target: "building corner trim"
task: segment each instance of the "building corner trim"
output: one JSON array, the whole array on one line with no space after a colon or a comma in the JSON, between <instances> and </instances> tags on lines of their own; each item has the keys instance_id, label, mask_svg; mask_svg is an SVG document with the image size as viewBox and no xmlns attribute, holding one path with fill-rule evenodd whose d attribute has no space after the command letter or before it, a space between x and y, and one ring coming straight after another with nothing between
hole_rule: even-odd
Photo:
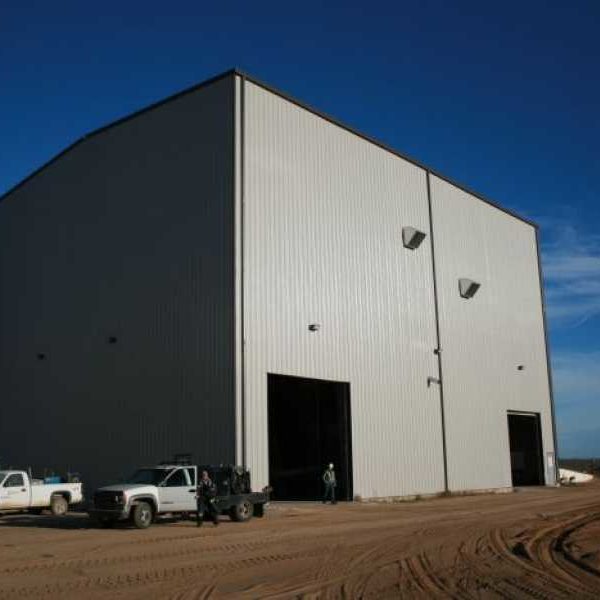
<instances>
[{"instance_id":1,"label":"building corner trim","mask_svg":"<svg viewBox=\"0 0 600 600\"><path fill-rule=\"evenodd\" d=\"M552 428L554 459L554 471L555 479L554 484L558 484L560 480L559 467L559 458L554 396L550 349L549 345L547 321L546 308L546 301L544 287L540 248L539 230L535 228L535 237L537 261L542 315L542 322L544 337L544 347L545 351L549 393Z\"/></svg>"}]
</instances>

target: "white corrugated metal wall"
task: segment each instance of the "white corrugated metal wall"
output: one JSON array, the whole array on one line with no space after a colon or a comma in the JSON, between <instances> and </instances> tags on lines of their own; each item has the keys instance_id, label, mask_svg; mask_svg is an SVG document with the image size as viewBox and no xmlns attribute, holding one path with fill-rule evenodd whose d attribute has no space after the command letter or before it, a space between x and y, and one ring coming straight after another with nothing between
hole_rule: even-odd
<instances>
[{"instance_id":1,"label":"white corrugated metal wall","mask_svg":"<svg viewBox=\"0 0 600 600\"><path fill-rule=\"evenodd\" d=\"M456 490L511 486L510 457L508 443L507 410L540 412L544 452L554 452L542 310L538 273L535 228L432 175L431 186L444 384L449 487ZM464 277L481 282L481 288L472 299L465 300L458 294L458 279Z\"/></svg>"},{"instance_id":2,"label":"white corrugated metal wall","mask_svg":"<svg viewBox=\"0 0 600 600\"><path fill-rule=\"evenodd\" d=\"M432 261L429 242L413 252L402 247L401 229L408 224L429 233L426 170L247 80L238 94L243 132L237 135L243 182L243 309L245 348L244 395L247 458L257 485L268 484L267 373L274 373L351 382L354 494L369 497L438 492L444 489L441 412L438 386L427 387L427 377L438 375ZM497 488L511 485L507 421L508 409L541 413L544 452L554 452L535 234L534 227L431 175L431 197L435 238L446 421L449 490ZM472 300L461 299L458 292L458 277L468 277L483 283L480 292ZM314 321L322 324L319 333L310 333L306 326Z\"/></svg>"},{"instance_id":3,"label":"white corrugated metal wall","mask_svg":"<svg viewBox=\"0 0 600 600\"><path fill-rule=\"evenodd\" d=\"M402 247L401 230L406 224L429 232L425 171L328 122L249 81L244 89L244 248L245 400L247 457L256 487L268 484L267 411L267 372L351 382L354 493L366 497L438 492L444 489L439 392L437 386L427 387L427 377L437 375L436 340L430 247L427 242L414 252ZM322 326L318 333L309 333L307 324L317 322Z\"/></svg>"}]
</instances>

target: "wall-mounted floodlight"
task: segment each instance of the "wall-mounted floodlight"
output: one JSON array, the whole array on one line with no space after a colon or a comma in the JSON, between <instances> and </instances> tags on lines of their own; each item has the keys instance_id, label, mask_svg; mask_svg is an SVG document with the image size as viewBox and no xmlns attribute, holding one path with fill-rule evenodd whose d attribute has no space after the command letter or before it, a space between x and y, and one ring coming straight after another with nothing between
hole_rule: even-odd
<instances>
[{"instance_id":1,"label":"wall-mounted floodlight","mask_svg":"<svg viewBox=\"0 0 600 600\"><path fill-rule=\"evenodd\" d=\"M402 233L403 245L407 248L413 250L419 247L422 242L427 234L412 227L402 227Z\"/></svg>"},{"instance_id":2,"label":"wall-mounted floodlight","mask_svg":"<svg viewBox=\"0 0 600 600\"><path fill-rule=\"evenodd\" d=\"M314 332L315 332L319 331L320 327L320 324L316 323L311 323L313 324L309 324L308 327L309 331Z\"/></svg>"},{"instance_id":3,"label":"wall-mounted floodlight","mask_svg":"<svg viewBox=\"0 0 600 600\"><path fill-rule=\"evenodd\" d=\"M459 281L459 291L462 298L468 299L472 298L476 293L481 286L481 284L472 280L464 278L460 278Z\"/></svg>"}]
</instances>

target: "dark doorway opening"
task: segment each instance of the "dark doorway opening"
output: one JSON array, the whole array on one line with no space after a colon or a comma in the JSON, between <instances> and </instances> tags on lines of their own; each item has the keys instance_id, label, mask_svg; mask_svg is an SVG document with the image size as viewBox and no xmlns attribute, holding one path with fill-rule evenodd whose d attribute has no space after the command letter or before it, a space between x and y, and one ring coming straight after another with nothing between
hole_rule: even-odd
<instances>
[{"instance_id":1,"label":"dark doorway opening","mask_svg":"<svg viewBox=\"0 0 600 600\"><path fill-rule=\"evenodd\" d=\"M544 485L542 448L540 418L538 413L509 413L508 418L509 439L511 460L512 482L513 486L525 486Z\"/></svg>"},{"instance_id":2,"label":"dark doorway opening","mask_svg":"<svg viewBox=\"0 0 600 600\"><path fill-rule=\"evenodd\" d=\"M336 495L338 500L352 500L352 465L351 442L350 383L319 380L268 374L268 415L270 483L273 489L272 497L277 500L319 500L323 494L322 473L328 463L334 462L337 482Z\"/></svg>"}]
</instances>

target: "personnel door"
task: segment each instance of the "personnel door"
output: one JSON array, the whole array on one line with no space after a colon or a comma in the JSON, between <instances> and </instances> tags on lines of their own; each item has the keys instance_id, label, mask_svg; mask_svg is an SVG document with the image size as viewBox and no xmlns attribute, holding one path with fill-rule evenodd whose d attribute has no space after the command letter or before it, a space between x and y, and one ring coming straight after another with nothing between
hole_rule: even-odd
<instances>
[{"instance_id":1,"label":"personnel door","mask_svg":"<svg viewBox=\"0 0 600 600\"><path fill-rule=\"evenodd\" d=\"M0 489L0 508L5 509L29 507L30 493L22 474L17 474L13 473L6 478Z\"/></svg>"},{"instance_id":2,"label":"personnel door","mask_svg":"<svg viewBox=\"0 0 600 600\"><path fill-rule=\"evenodd\" d=\"M196 511L195 488L190 476L190 470L186 468L178 468L173 471L161 485L159 488L159 498L162 512L181 512Z\"/></svg>"}]
</instances>

